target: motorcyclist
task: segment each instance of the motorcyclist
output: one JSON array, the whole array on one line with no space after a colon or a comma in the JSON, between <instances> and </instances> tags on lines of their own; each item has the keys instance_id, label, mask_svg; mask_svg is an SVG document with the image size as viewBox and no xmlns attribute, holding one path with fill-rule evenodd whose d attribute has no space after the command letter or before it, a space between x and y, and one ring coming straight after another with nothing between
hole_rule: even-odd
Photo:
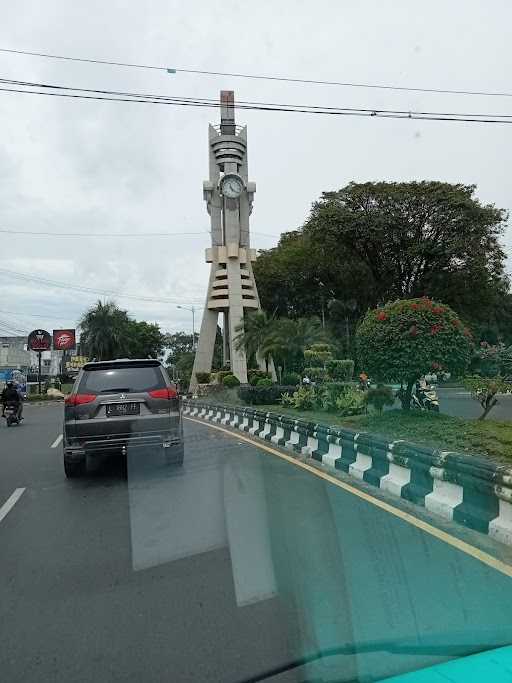
<instances>
[{"instance_id":1,"label":"motorcyclist","mask_svg":"<svg viewBox=\"0 0 512 683\"><path fill-rule=\"evenodd\" d=\"M22 420L23 407L23 403L21 397L12 380L9 380L4 388L1 395L2 409L2 417L6 416L5 415L5 409L7 405L12 404L17 406L17 414L18 420Z\"/></svg>"},{"instance_id":2,"label":"motorcyclist","mask_svg":"<svg viewBox=\"0 0 512 683\"><path fill-rule=\"evenodd\" d=\"M364 391L365 390L369 388L369 378L366 372L362 371L359 376L359 385L360 389Z\"/></svg>"},{"instance_id":3,"label":"motorcyclist","mask_svg":"<svg viewBox=\"0 0 512 683\"><path fill-rule=\"evenodd\" d=\"M417 380L415 386L415 390L416 396L421 406L424 407L425 403L425 391L427 390L428 386L425 379L424 378Z\"/></svg>"}]
</instances>

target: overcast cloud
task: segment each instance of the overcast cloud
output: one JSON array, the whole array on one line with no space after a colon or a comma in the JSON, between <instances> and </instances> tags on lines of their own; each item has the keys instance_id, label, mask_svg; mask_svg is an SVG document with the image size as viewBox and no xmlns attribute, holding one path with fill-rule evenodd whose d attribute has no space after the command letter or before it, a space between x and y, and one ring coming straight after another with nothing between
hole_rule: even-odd
<instances>
[{"instance_id":1,"label":"overcast cloud","mask_svg":"<svg viewBox=\"0 0 512 683\"><path fill-rule=\"evenodd\" d=\"M1 229L112 234L123 232L205 232L201 235L154 239L58 238L0 235L0 268L79 285L202 305L209 270L203 259L209 223L202 197L202 181L207 178L207 125L218 122L217 110L77 100L0 92L0 225ZM2 5L0 47L182 68L295 76L301 78L477 90L510 91L510 2L375 0L220 2L173 2L158 0L143 3L97 0L85 2L20 0ZM512 126L391 120L240 111L236 122L248 125L250 178L258 184L251 226L255 248L273 247L280 233L300 226L318 195L352 181L433 179L477 184L480 200L511 209L510 172ZM217 97L220 89L234 89L236 99L334 106L512 114L512 98L438 95L293 84L180 74L58 61L0 53L0 77L98 89L111 89L184 96ZM0 273L0 318L20 328L71 326L98 296L13 280ZM158 322L165 330L190 329L190 315L174 304L147 303L118 298L117 302L138 318Z\"/></svg>"}]
</instances>

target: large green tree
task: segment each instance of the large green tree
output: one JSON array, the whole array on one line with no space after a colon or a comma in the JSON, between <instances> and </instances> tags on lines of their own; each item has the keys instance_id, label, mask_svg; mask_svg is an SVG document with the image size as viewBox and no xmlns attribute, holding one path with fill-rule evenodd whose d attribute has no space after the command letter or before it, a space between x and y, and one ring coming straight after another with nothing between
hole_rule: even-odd
<instances>
[{"instance_id":1,"label":"large green tree","mask_svg":"<svg viewBox=\"0 0 512 683\"><path fill-rule=\"evenodd\" d=\"M174 333L166 335L165 345L167 352L166 363L170 365L175 365L183 354L189 353L193 353L194 343L193 336L183 331L179 331ZM196 344L198 336L196 332Z\"/></svg>"},{"instance_id":2,"label":"large green tree","mask_svg":"<svg viewBox=\"0 0 512 683\"><path fill-rule=\"evenodd\" d=\"M149 323L142 321L129 320L126 326L127 348L129 357L134 358L158 358L162 353L165 344L166 336L161 331L158 325L154 323Z\"/></svg>"},{"instance_id":3,"label":"large green tree","mask_svg":"<svg viewBox=\"0 0 512 683\"><path fill-rule=\"evenodd\" d=\"M325 193L312 207L311 214L301 229L284 235L276 248L262 252L254 267L258 287L264 308L277 314L297 316L324 313L338 336L342 334L350 347L356 320L368 308L396 298L427 296L441 298L459 311L460 315L478 331L490 330L499 338L512 334L509 284L505 272L505 254L500 242L506 219L504 210L480 202L475 196L475 186L425 181L404 183L351 183L338 191ZM344 303L356 302L352 312ZM500 315L505 308L507 316Z\"/></svg>"}]
</instances>

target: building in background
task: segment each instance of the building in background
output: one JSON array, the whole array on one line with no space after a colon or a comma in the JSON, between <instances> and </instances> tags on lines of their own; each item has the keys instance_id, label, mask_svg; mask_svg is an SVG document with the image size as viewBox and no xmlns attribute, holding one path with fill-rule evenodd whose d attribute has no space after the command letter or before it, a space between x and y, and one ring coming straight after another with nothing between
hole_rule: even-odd
<instances>
[{"instance_id":1,"label":"building in background","mask_svg":"<svg viewBox=\"0 0 512 683\"><path fill-rule=\"evenodd\" d=\"M22 371L26 375L37 374L38 362L38 353L27 349L27 336L2 336L0 339L0 370L14 369ZM63 359L63 351L51 349L53 350L42 352L42 364L41 369L43 377L52 377L61 374L61 366ZM71 350L65 352L67 356L67 360L76 355L77 351Z\"/></svg>"}]
</instances>

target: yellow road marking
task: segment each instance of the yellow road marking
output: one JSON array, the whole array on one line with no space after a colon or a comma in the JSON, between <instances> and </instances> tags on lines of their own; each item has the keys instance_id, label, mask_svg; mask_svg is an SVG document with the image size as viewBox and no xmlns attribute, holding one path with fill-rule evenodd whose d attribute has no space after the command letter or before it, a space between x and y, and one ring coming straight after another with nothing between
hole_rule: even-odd
<instances>
[{"instance_id":1,"label":"yellow road marking","mask_svg":"<svg viewBox=\"0 0 512 683\"><path fill-rule=\"evenodd\" d=\"M295 466L305 470L318 477L323 479L336 486L380 509L385 511L457 549L478 560L492 568L512 578L512 567L504 562L473 546L468 543L449 534L416 517L364 492L333 476L265 444L250 438L239 432L234 432L214 424L190 417L183 416L188 420L217 430L237 439L245 442L282 459Z\"/></svg>"}]
</instances>

